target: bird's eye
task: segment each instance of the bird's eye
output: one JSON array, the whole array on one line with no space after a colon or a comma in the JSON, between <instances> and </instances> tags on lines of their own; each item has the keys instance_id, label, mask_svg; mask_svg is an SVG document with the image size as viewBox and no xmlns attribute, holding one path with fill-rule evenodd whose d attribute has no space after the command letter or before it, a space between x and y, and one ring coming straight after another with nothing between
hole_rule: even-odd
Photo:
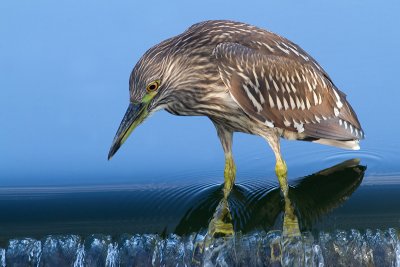
<instances>
[{"instance_id":1,"label":"bird's eye","mask_svg":"<svg viewBox=\"0 0 400 267\"><path fill-rule=\"evenodd\" d=\"M160 86L160 82L157 80L158 81L154 81L152 82L147 85L146 89L148 92L152 92L156 91L159 87Z\"/></svg>"}]
</instances>

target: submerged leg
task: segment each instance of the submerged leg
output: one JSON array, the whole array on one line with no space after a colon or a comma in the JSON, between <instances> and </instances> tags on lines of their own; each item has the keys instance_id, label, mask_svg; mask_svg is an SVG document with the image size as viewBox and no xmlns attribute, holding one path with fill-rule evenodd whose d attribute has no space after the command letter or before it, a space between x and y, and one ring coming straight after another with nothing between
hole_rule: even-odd
<instances>
[{"instance_id":1,"label":"submerged leg","mask_svg":"<svg viewBox=\"0 0 400 267\"><path fill-rule=\"evenodd\" d=\"M225 157L224 180L224 185L223 189L224 197L220 202L215 211L213 217L210 222L208 230L208 235L212 237L219 235L223 235L225 236L234 234L232 219L230 212L228 201L228 197L233 187L235 181L236 169L232 155L232 139L233 133L222 126L221 126L216 123L214 123L224 151Z\"/></svg>"}]
</instances>

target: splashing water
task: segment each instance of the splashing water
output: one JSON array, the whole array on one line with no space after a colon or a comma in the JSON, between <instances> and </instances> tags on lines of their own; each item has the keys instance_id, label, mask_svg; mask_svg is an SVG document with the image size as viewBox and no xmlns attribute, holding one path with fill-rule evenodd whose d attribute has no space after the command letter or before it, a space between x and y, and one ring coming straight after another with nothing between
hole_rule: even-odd
<instances>
[{"instance_id":1,"label":"splashing water","mask_svg":"<svg viewBox=\"0 0 400 267\"><path fill-rule=\"evenodd\" d=\"M106 235L92 235L84 239L76 235L58 236L48 236L42 240L36 240L31 238L13 239L8 242L8 247L0 249L0 260L1 266L121 266L400 266L400 250L399 233L395 229L383 230L368 230L363 233L356 230L327 232L321 232L314 236L310 233L303 233L302 237L290 238L283 238L280 231L260 232L244 235L239 233L232 237L218 238L207 241L206 235L194 234L184 237L172 234L165 238L155 234L129 235L121 236L117 241Z\"/></svg>"}]
</instances>

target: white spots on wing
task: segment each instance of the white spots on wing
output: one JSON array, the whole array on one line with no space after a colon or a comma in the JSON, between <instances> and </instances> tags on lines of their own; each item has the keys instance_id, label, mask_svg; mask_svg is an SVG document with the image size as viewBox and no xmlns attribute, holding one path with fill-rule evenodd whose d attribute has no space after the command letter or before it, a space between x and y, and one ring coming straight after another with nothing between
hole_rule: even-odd
<instances>
[{"instance_id":1,"label":"white spots on wing","mask_svg":"<svg viewBox=\"0 0 400 267\"><path fill-rule=\"evenodd\" d=\"M339 116L339 111L335 106L334 110L334 114L336 117Z\"/></svg>"},{"instance_id":2,"label":"white spots on wing","mask_svg":"<svg viewBox=\"0 0 400 267\"><path fill-rule=\"evenodd\" d=\"M314 91L313 90L307 78L306 83L310 92Z\"/></svg>"},{"instance_id":3,"label":"white spots on wing","mask_svg":"<svg viewBox=\"0 0 400 267\"><path fill-rule=\"evenodd\" d=\"M317 105L318 105L318 97L315 91L313 91L313 96L314 104Z\"/></svg>"},{"instance_id":4,"label":"white spots on wing","mask_svg":"<svg viewBox=\"0 0 400 267\"><path fill-rule=\"evenodd\" d=\"M270 86L268 81L269 80L265 79L265 83L268 91L269 89L270 91Z\"/></svg>"},{"instance_id":5,"label":"white spots on wing","mask_svg":"<svg viewBox=\"0 0 400 267\"><path fill-rule=\"evenodd\" d=\"M244 79L244 83L243 88L246 92L247 96L249 97L253 104L254 104L253 98L256 102L257 100L254 97L250 92L248 86L250 86L259 97L261 104L263 104L265 103L265 100L259 88L260 86L259 82L258 81L258 76L256 76L255 77L256 84L254 84L250 78L243 74L244 73L239 72L238 75L242 77ZM258 112L260 111L259 108L257 108ZM255 72L254 70L254 74L256 75ZM259 104L260 106L260 103L257 102Z\"/></svg>"},{"instance_id":6,"label":"white spots on wing","mask_svg":"<svg viewBox=\"0 0 400 267\"><path fill-rule=\"evenodd\" d=\"M277 93L278 91L279 93L279 88L277 84L274 79L271 79L273 83L274 87Z\"/></svg>"},{"instance_id":7,"label":"white spots on wing","mask_svg":"<svg viewBox=\"0 0 400 267\"><path fill-rule=\"evenodd\" d=\"M281 110L282 108L282 104L278 96L276 96L276 101L278 109Z\"/></svg>"},{"instance_id":8,"label":"white spots on wing","mask_svg":"<svg viewBox=\"0 0 400 267\"><path fill-rule=\"evenodd\" d=\"M277 43L276 41L276 46L282 51L287 54L290 54L290 51L287 49L283 48L280 44L280 43ZM281 43L281 45L282 44L284 43Z\"/></svg>"},{"instance_id":9,"label":"white spots on wing","mask_svg":"<svg viewBox=\"0 0 400 267\"><path fill-rule=\"evenodd\" d=\"M295 54L298 56L300 55L300 53L292 47L291 46L287 47Z\"/></svg>"},{"instance_id":10,"label":"white spots on wing","mask_svg":"<svg viewBox=\"0 0 400 267\"><path fill-rule=\"evenodd\" d=\"M306 108L309 110L311 107L311 105L309 100L306 96Z\"/></svg>"},{"instance_id":11,"label":"white spots on wing","mask_svg":"<svg viewBox=\"0 0 400 267\"><path fill-rule=\"evenodd\" d=\"M258 96L259 94L261 104L264 104L265 102L265 100L263 96L259 90L257 88L258 92Z\"/></svg>"},{"instance_id":12,"label":"white spots on wing","mask_svg":"<svg viewBox=\"0 0 400 267\"><path fill-rule=\"evenodd\" d=\"M339 125L342 126L343 122L340 118L339 121Z\"/></svg>"},{"instance_id":13,"label":"white spots on wing","mask_svg":"<svg viewBox=\"0 0 400 267\"><path fill-rule=\"evenodd\" d=\"M322 95L320 94L318 94L318 104L322 104Z\"/></svg>"},{"instance_id":14,"label":"white spots on wing","mask_svg":"<svg viewBox=\"0 0 400 267\"><path fill-rule=\"evenodd\" d=\"M297 95L295 95L296 105L298 109L301 109L301 103Z\"/></svg>"},{"instance_id":15,"label":"white spots on wing","mask_svg":"<svg viewBox=\"0 0 400 267\"><path fill-rule=\"evenodd\" d=\"M289 73L286 69L286 77L285 75L287 83L290 83Z\"/></svg>"},{"instance_id":16,"label":"white spots on wing","mask_svg":"<svg viewBox=\"0 0 400 267\"><path fill-rule=\"evenodd\" d=\"M300 133L304 132L304 128L303 125L304 127L303 123L298 123L294 120L293 119L294 125L294 126L299 133Z\"/></svg>"},{"instance_id":17,"label":"white spots on wing","mask_svg":"<svg viewBox=\"0 0 400 267\"><path fill-rule=\"evenodd\" d=\"M321 80L323 84L323 87L326 88L325 78L324 77L320 77Z\"/></svg>"},{"instance_id":18,"label":"white spots on wing","mask_svg":"<svg viewBox=\"0 0 400 267\"><path fill-rule=\"evenodd\" d=\"M277 47L282 51L287 54L290 54L290 52L294 53L297 57L298 56L302 57L305 61L309 61L309 57L307 55L303 54L302 53L298 51L296 47L290 44L288 44L284 42L275 42Z\"/></svg>"},{"instance_id":19,"label":"white spots on wing","mask_svg":"<svg viewBox=\"0 0 400 267\"><path fill-rule=\"evenodd\" d=\"M309 57L305 55L301 54L300 55L305 61L309 61Z\"/></svg>"},{"instance_id":20,"label":"white spots on wing","mask_svg":"<svg viewBox=\"0 0 400 267\"><path fill-rule=\"evenodd\" d=\"M268 109L274 109L275 115L282 119L281 124L292 129L296 129L299 133L304 132L304 126L307 123L329 123L334 120L340 123L342 127L356 136L360 135L359 130L348 122L339 119L341 109L346 103L340 91L333 89L335 88L319 69L319 66L310 58L312 64L305 63L302 59L308 58L301 49L297 49L289 44L280 44L274 45L273 40L269 44L265 44L261 41L256 45L260 50L263 45L264 57L257 55L250 57L248 53L240 53L230 60L241 64L234 64L224 67L225 70L231 72L227 76L231 77L235 69L237 73L245 73L247 77L242 77L243 84L247 84L242 89L243 96L247 97L248 104L254 105L253 110L262 113L262 115L268 115ZM291 54L285 58L295 59L292 66L289 61L276 62L282 65L276 64L273 58L267 62L267 49L272 52L274 50L278 55ZM275 121L267 120L264 124L269 127L274 127ZM240 62L240 55L242 55L244 62ZM290 110L297 110L297 112L290 112ZM248 96L244 95L245 91ZM225 61L229 62L229 58Z\"/></svg>"},{"instance_id":21,"label":"white spots on wing","mask_svg":"<svg viewBox=\"0 0 400 267\"><path fill-rule=\"evenodd\" d=\"M291 84L294 84L295 82L295 77L293 73L292 74L290 77L291 81Z\"/></svg>"},{"instance_id":22,"label":"white spots on wing","mask_svg":"<svg viewBox=\"0 0 400 267\"><path fill-rule=\"evenodd\" d=\"M312 86L313 90L316 90L317 88L317 82L315 78L313 78L313 82Z\"/></svg>"},{"instance_id":23,"label":"white spots on wing","mask_svg":"<svg viewBox=\"0 0 400 267\"><path fill-rule=\"evenodd\" d=\"M286 127L289 127L291 124L292 123L288 120L286 119L288 118L284 117L284 121L283 122Z\"/></svg>"},{"instance_id":24,"label":"white spots on wing","mask_svg":"<svg viewBox=\"0 0 400 267\"><path fill-rule=\"evenodd\" d=\"M298 82L301 82L301 79L299 74L296 68L295 70L295 74L298 80Z\"/></svg>"},{"instance_id":25,"label":"white spots on wing","mask_svg":"<svg viewBox=\"0 0 400 267\"><path fill-rule=\"evenodd\" d=\"M271 94L268 94L269 102L271 108L274 108L275 105L274 104Z\"/></svg>"},{"instance_id":26,"label":"white spots on wing","mask_svg":"<svg viewBox=\"0 0 400 267\"><path fill-rule=\"evenodd\" d=\"M250 92L248 86L245 84L242 86L246 93L248 98L249 98L255 108L256 108L257 112L261 112L263 108L262 107L261 105L254 97Z\"/></svg>"},{"instance_id":27,"label":"white spots on wing","mask_svg":"<svg viewBox=\"0 0 400 267\"><path fill-rule=\"evenodd\" d=\"M306 107L305 106L304 100L302 99L300 99L301 103L301 109L304 110L305 110Z\"/></svg>"},{"instance_id":28,"label":"white spots on wing","mask_svg":"<svg viewBox=\"0 0 400 267\"><path fill-rule=\"evenodd\" d=\"M313 61L314 66L316 66L318 70L321 70L320 66L315 62Z\"/></svg>"},{"instance_id":29,"label":"white spots on wing","mask_svg":"<svg viewBox=\"0 0 400 267\"><path fill-rule=\"evenodd\" d=\"M265 100L259 88L259 85L257 81L257 83L258 85L251 84L250 86L251 86L259 97L260 99L261 104L264 104L265 102Z\"/></svg>"},{"instance_id":30,"label":"white spots on wing","mask_svg":"<svg viewBox=\"0 0 400 267\"><path fill-rule=\"evenodd\" d=\"M272 47L267 43L259 41L256 41L252 43L256 43L258 46L262 47L266 47L271 53L274 53L275 49Z\"/></svg>"},{"instance_id":31,"label":"white spots on wing","mask_svg":"<svg viewBox=\"0 0 400 267\"><path fill-rule=\"evenodd\" d=\"M261 67L261 79L265 79L265 70L263 64Z\"/></svg>"},{"instance_id":32,"label":"white spots on wing","mask_svg":"<svg viewBox=\"0 0 400 267\"><path fill-rule=\"evenodd\" d=\"M286 80L286 79L282 72L280 72L279 75L280 78L285 84Z\"/></svg>"},{"instance_id":33,"label":"white spots on wing","mask_svg":"<svg viewBox=\"0 0 400 267\"><path fill-rule=\"evenodd\" d=\"M312 79L313 77L313 79L316 84L316 74L314 70L314 68L307 66L306 70L308 74L309 73L311 77Z\"/></svg>"},{"instance_id":34,"label":"white spots on wing","mask_svg":"<svg viewBox=\"0 0 400 267\"><path fill-rule=\"evenodd\" d=\"M290 103L290 105L292 109L296 109L296 104L294 100L291 95L289 95Z\"/></svg>"},{"instance_id":35,"label":"white spots on wing","mask_svg":"<svg viewBox=\"0 0 400 267\"><path fill-rule=\"evenodd\" d=\"M266 43L263 43L264 46L273 53L275 50L275 49L270 46Z\"/></svg>"},{"instance_id":36,"label":"white spots on wing","mask_svg":"<svg viewBox=\"0 0 400 267\"><path fill-rule=\"evenodd\" d=\"M290 92L290 88L288 83L286 83L284 84L286 89L289 94Z\"/></svg>"},{"instance_id":37,"label":"white spots on wing","mask_svg":"<svg viewBox=\"0 0 400 267\"><path fill-rule=\"evenodd\" d=\"M236 66L239 71L238 73L243 73L244 71L244 70L241 65L238 65Z\"/></svg>"},{"instance_id":38,"label":"white spots on wing","mask_svg":"<svg viewBox=\"0 0 400 267\"><path fill-rule=\"evenodd\" d=\"M243 79L246 83L250 83L251 82L250 78L243 73L244 72L238 72L237 74L243 78Z\"/></svg>"},{"instance_id":39,"label":"white spots on wing","mask_svg":"<svg viewBox=\"0 0 400 267\"><path fill-rule=\"evenodd\" d=\"M295 92L296 94L296 89L294 85L292 84L294 83L290 83L290 86L294 94Z\"/></svg>"},{"instance_id":40,"label":"white spots on wing","mask_svg":"<svg viewBox=\"0 0 400 267\"><path fill-rule=\"evenodd\" d=\"M284 109L287 110L289 109L289 106L287 101L285 97L281 97L283 98Z\"/></svg>"},{"instance_id":41,"label":"white spots on wing","mask_svg":"<svg viewBox=\"0 0 400 267\"><path fill-rule=\"evenodd\" d=\"M274 126L273 122L269 121L270 120L265 120L264 124L269 127L272 128L274 128Z\"/></svg>"},{"instance_id":42,"label":"white spots on wing","mask_svg":"<svg viewBox=\"0 0 400 267\"><path fill-rule=\"evenodd\" d=\"M282 86L280 87L282 91L283 94L286 90L285 87L285 85L281 83L280 85Z\"/></svg>"},{"instance_id":43,"label":"white spots on wing","mask_svg":"<svg viewBox=\"0 0 400 267\"><path fill-rule=\"evenodd\" d=\"M258 75L257 74L254 65L253 68L253 73L254 79L256 83L256 86L259 87Z\"/></svg>"},{"instance_id":44,"label":"white spots on wing","mask_svg":"<svg viewBox=\"0 0 400 267\"><path fill-rule=\"evenodd\" d=\"M289 48L289 46L284 42L280 42L278 43L284 46L284 47Z\"/></svg>"},{"instance_id":45,"label":"white spots on wing","mask_svg":"<svg viewBox=\"0 0 400 267\"><path fill-rule=\"evenodd\" d=\"M339 109L343 107L343 103L342 103L340 98L338 94L334 88L333 91L337 100L336 103L336 104Z\"/></svg>"}]
</instances>

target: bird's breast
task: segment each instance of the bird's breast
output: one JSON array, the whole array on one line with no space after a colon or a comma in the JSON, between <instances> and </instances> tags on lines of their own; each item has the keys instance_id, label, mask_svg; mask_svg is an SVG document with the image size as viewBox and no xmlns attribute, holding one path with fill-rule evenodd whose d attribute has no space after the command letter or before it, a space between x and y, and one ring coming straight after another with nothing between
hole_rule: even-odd
<instances>
[{"instance_id":1,"label":"bird's breast","mask_svg":"<svg viewBox=\"0 0 400 267\"><path fill-rule=\"evenodd\" d=\"M264 135L272 130L263 124L247 115L243 110L233 99L228 91L225 88L220 90L215 90L204 95L202 99L194 101L190 100L183 102L180 101L172 102L165 108L166 111L174 115L183 116L207 116L215 123L222 125L227 129L233 132L240 132L258 135Z\"/></svg>"}]
</instances>

